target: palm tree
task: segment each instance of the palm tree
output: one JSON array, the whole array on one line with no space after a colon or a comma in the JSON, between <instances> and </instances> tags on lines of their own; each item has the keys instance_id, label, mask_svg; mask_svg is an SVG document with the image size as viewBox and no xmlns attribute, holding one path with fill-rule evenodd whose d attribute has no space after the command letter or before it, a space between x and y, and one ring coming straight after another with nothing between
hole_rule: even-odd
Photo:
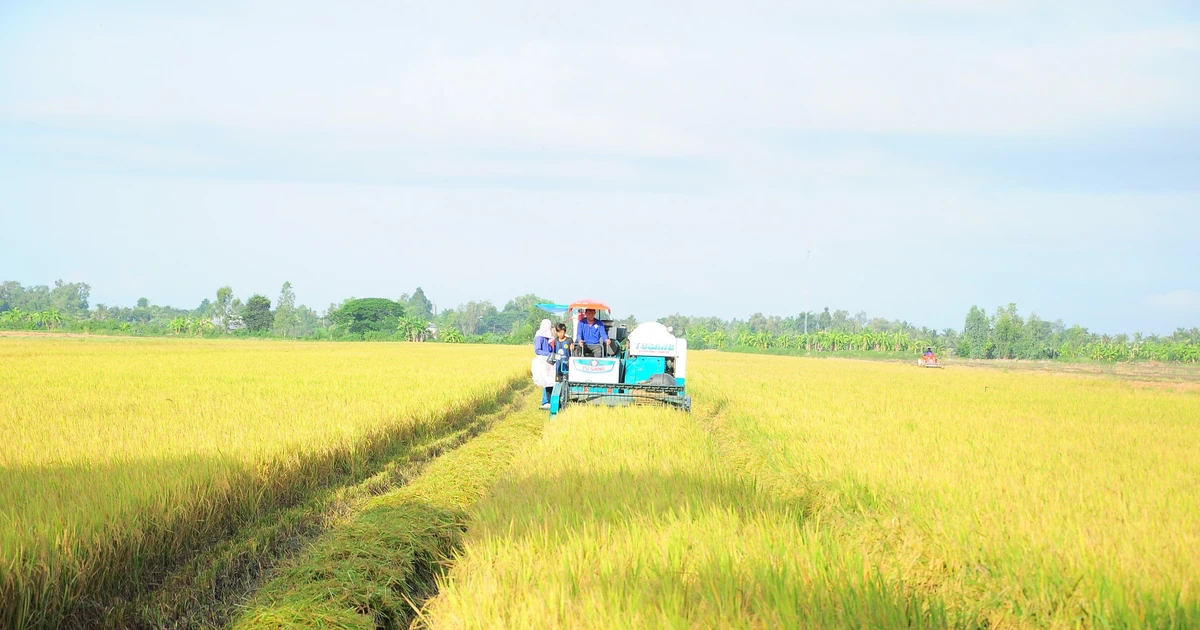
<instances>
[{"instance_id":1,"label":"palm tree","mask_svg":"<svg viewBox=\"0 0 1200 630\"><path fill-rule=\"evenodd\" d=\"M42 312L42 321L44 326L49 329L54 329L64 324L66 319L56 308L52 307Z\"/></svg>"},{"instance_id":2,"label":"palm tree","mask_svg":"<svg viewBox=\"0 0 1200 630\"><path fill-rule=\"evenodd\" d=\"M215 328L215 326L212 321L201 317L202 318L190 319L187 320L187 329L188 333L197 336L201 336L206 332Z\"/></svg>"},{"instance_id":3,"label":"palm tree","mask_svg":"<svg viewBox=\"0 0 1200 630\"><path fill-rule=\"evenodd\" d=\"M413 342L422 341L427 327L426 322L414 317L402 317L398 319L397 328L397 332L406 339Z\"/></svg>"},{"instance_id":4,"label":"palm tree","mask_svg":"<svg viewBox=\"0 0 1200 630\"><path fill-rule=\"evenodd\" d=\"M188 328L188 320L181 316L172 319L168 325L170 330L176 335L181 334Z\"/></svg>"},{"instance_id":5,"label":"palm tree","mask_svg":"<svg viewBox=\"0 0 1200 630\"><path fill-rule=\"evenodd\" d=\"M0 313L0 325L15 326L24 321L27 317L26 313L25 313L18 308L13 308L13 309Z\"/></svg>"}]
</instances>

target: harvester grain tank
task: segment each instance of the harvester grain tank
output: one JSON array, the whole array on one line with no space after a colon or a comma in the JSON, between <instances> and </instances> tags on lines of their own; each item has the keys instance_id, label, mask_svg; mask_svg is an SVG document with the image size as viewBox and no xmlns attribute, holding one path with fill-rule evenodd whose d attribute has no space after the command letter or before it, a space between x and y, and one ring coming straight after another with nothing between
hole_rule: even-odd
<instances>
[{"instance_id":1,"label":"harvester grain tank","mask_svg":"<svg viewBox=\"0 0 1200 630\"><path fill-rule=\"evenodd\" d=\"M623 326L614 324L608 305L592 300L582 300L569 305L567 312L568 327L573 335L578 315L588 308L597 309L597 317L604 325L609 337L614 343L611 351L606 349L602 356L581 356L577 351L569 358L566 373L554 386L550 401L551 417L572 404L616 406L645 405L667 406L687 411L691 410L691 397L686 394L687 358L687 340L674 335L672 329L654 321L637 325L631 333Z\"/></svg>"}]
</instances>

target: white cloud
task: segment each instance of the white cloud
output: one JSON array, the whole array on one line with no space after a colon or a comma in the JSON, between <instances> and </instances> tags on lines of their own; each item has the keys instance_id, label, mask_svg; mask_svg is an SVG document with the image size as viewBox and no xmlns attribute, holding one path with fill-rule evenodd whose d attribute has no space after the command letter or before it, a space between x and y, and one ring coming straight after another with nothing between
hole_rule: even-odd
<instances>
[{"instance_id":1,"label":"white cloud","mask_svg":"<svg viewBox=\"0 0 1200 630\"><path fill-rule=\"evenodd\" d=\"M763 3L752 11L699 6L686 14L661 8L627 15L619 8L586 15L536 4L497 10L361 8L331 20L319 9L292 8L241 15L147 16L56 24L10 44L7 64L0 60L0 118L56 123L88 121L125 125L196 125L286 132L317 130L374 134L377 144L401 143L410 147L478 146L656 155L739 156L748 134L777 129L830 131L1010 135L1090 131L1135 122L1193 121L1200 104L1200 83L1195 81L1200 29L1191 25L1150 29L1115 23L1093 30L1031 33L1042 14L1029 2L1024 23L1012 3L931 0L907 11L962 20L964 30L914 27L910 21L888 21L897 11L846 12L815 3L792 6ZM1019 37L991 23L998 15L1024 26Z\"/></svg>"},{"instance_id":2,"label":"white cloud","mask_svg":"<svg viewBox=\"0 0 1200 630\"><path fill-rule=\"evenodd\" d=\"M1200 291L1184 289L1164 293L1151 295L1146 298L1147 304L1156 308L1196 311L1200 311Z\"/></svg>"}]
</instances>

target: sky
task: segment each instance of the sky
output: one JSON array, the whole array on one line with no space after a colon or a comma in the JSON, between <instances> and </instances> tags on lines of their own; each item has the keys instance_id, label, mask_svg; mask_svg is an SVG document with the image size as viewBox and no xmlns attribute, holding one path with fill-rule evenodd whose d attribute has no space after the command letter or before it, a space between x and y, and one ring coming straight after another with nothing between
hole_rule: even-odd
<instances>
[{"instance_id":1,"label":"sky","mask_svg":"<svg viewBox=\"0 0 1200 630\"><path fill-rule=\"evenodd\" d=\"M917 0L912 2L455 2L0 2L0 279L45 285L59 278L90 283L93 303L130 305L140 297L189 309L227 284L242 298L260 292L274 300L286 279L301 301L321 310L348 297L397 297L419 286L443 309L473 299L505 300L530 292L558 301L594 296L643 321L672 313L744 318L755 312L788 315L829 306L937 328L961 328L968 308L1006 305L1101 332L1163 333L1200 325L1200 5L1192 1Z\"/></svg>"}]
</instances>

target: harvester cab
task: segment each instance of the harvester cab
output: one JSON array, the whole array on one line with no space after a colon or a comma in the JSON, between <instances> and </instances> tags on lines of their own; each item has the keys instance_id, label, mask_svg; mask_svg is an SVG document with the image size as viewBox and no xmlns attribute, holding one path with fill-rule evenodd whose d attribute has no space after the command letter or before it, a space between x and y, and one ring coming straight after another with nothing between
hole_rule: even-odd
<instances>
[{"instance_id":1,"label":"harvester cab","mask_svg":"<svg viewBox=\"0 0 1200 630\"><path fill-rule=\"evenodd\" d=\"M938 368L943 367L938 358L931 347L927 347L921 357L917 361L917 365L921 367Z\"/></svg>"},{"instance_id":2,"label":"harvester cab","mask_svg":"<svg viewBox=\"0 0 1200 630\"><path fill-rule=\"evenodd\" d=\"M643 405L663 405L690 411L692 399L686 394L687 340L675 336L670 328L656 322L649 322L636 326L632 332L613 322L608 305L592 300L584 300L570 304L567 313L568 328L573 336L576 324L587 309L595 309L597 317L604 325L612 346L602 346L601 356L583 356L577 351L570 356L564 374L554 386L550 401L551 417L572 404L616 406Z\"/></svg>"}]
</instances>

